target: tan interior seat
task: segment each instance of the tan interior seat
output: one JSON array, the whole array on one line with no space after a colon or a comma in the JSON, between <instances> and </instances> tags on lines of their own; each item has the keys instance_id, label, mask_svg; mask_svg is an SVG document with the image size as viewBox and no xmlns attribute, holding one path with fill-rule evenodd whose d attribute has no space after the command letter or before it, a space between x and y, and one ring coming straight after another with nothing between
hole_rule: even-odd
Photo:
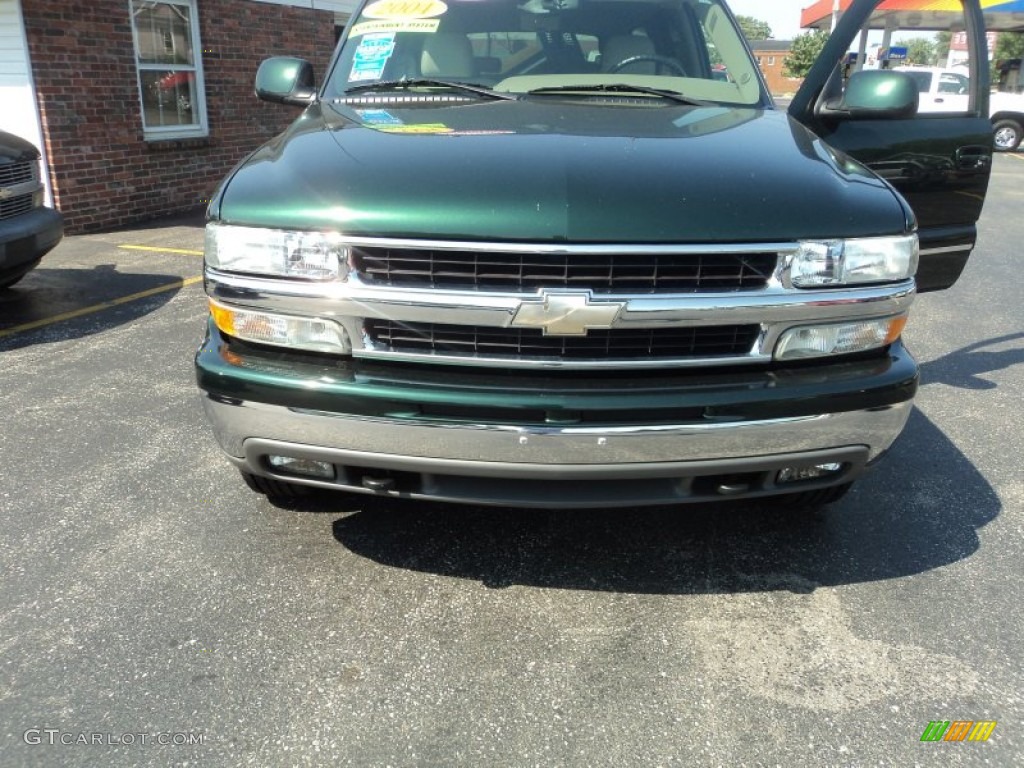
<instances>
[{"instance_id":1,"label":"tan interior seat","mask_svg":"<svg viewBox=\"0 0 1024 768\"><path fill-rule=\"evenodd\" d=\"M623 35L610 37L603 46L601 61L601 69L607 73L620 63L636 56L655 55L654 45L648 37L641 35ZM621 70L625 73L632 74L656 74L657 65L653 62L645 61L629 65Z\"/></svg>"},{"instance_id":2,"label":"tan interior seat","mask_svg":"<svg viewBox=\"0 0 1024 768\"><path fill-rule=\"evenodd\" d=\"M423 76L436 77L468 77L474 75L474 61L471 43L465 35L457 33L436 33L427 36L422 52L420 71Z\"/></svg>"}]
</instances>

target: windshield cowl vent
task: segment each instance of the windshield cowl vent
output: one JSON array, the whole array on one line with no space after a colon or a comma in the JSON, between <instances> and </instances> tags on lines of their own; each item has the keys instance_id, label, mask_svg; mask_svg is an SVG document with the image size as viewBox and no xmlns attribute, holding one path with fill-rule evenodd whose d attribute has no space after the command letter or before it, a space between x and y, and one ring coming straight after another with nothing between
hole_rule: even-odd
<instances>
[{"instance_id":1,"label":"windshield cowl vent","mask_svg":"<svg viewBox=\"0 0 1024 768\"><path fill-rule=\"evenodd\" d=\"M360 106L370 106L420 104L459 104L479 102L480 98L473 96L467 96L455 94L388 94L386 95L354 95L337 98L333 103Z\"/></svg>"},{"instance_id":2,"label":"windshield cowl vent","mask_svg":"<svg viewBox=\"0 0 1024 768\"><path fill-rule=\"evenodd\" d=\"M665 102L656 98L647 97L625 96L604 93L598 94L573 94L558 94L558 98L562 101L567 101L584 103L589 106L604 105L662 108L666 106Z\"/></svg>"}]
</instances>

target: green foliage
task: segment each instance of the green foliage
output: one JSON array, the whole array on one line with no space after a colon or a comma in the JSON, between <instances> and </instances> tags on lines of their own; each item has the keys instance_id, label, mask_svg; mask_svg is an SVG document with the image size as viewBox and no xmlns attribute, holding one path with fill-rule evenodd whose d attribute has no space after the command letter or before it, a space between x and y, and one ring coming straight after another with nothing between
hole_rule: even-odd
<instances>
[{"instance_id":1,"label":"green foliage","mask_svg":"<svg viewBox=\"0 0 1024 768\"><path fill-rule=\"evenodd\" d=\"M951 45L952 32L938 32L935 37L935 49L936 61L943 64L947 61Z\"/></svg>"},{"instance_id":2,"label":"green foliage","mask_svg":"<svg viewBox=\"0 0 1024 768\"><path fill-rule=\"evenodd\" d=\"M934 66L937 62L936 41L925 38L914 38L907 40L900 40L895 43L893 47L907 47L907 64L923 66Z\"/></svg>"},{"instance_id":3,"label":"green foliage","mask_svg":"<svg viewBox=\"0 0 1024 768\"><path fill-rule=\"evenodd\" d=\"M991 54L991 81L993 85L998 85L1000 78L1000 72L999 65L1009 59L1024 58L1024 33L1001 32L998 37L995 47Z\"/></svg>"},{"instance_id":4,"label":"green foliage","mask_svg":"<svg viewBox=\"0 0 1024 768\"><path fill-rule=\"evenodd\" d=\"M784 68L784 75L788 77L799 78L805 77L819 56L830 34L821 30L816 30L798 35L794 40L790 55L786 60Z\"/></svg>"},{"instance_id":5,"label":"green foliage","mask_svg":"<svg viewBox=\"0 0 1024 768\"><path fill-rule=\"evenodd\" d=\"M997 62L1015 58L1024 58L1024 33L1003 32L999 34L993 55L993 59Z\"/></svg>"},{"instance_id":6,"label":"green foliage","mask_svg":"<svg viewBox=\"0 0 1024 768\"><path fill-rule=\"evenodd\" d=\"M736 17L739 25L747 40L753 41L770 39L772 35L771 27L765 22L750 16L745 16L741 15Z\"/></svg>"}]
</instances>

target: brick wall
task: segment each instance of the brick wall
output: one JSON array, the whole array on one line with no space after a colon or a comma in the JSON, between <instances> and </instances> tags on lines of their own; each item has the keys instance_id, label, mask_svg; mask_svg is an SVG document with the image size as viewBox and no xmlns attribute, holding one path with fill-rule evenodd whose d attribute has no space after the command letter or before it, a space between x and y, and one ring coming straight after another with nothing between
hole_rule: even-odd
<instances>
[{"instance_id":1,"label":"brick wall","mask_svg":"<svg viewBox=\"0 0 1024 768\"><path fill-rule=\"evenodd\" d=\"M203 139L144 141L128 0L92 0L78 4L51 0L21 0L56 202L65 217L68 233L116 227L200 205L234 164L264 141L278 133L299 114L295 108L259 102L252 93L258 62L270 55L297 55L311 60L319 78L323 75L334 43L333 13L241 0L202 0L198 2L209 137Z\"/></svg>"},{"instance_id":2,"label":"brick wall","mask_svg":"<svg viewBox=\"0 0 1024 768\"><path fill-rule=\"evenodd\" d=\"M791 49L781 50L774 48L763 49L758 47L758 42L754 41L751 46L765 79L770 92L774 95L782 95L795 92L803 82L802 78L789 78L784 73L785 61L791 54Z\"/></svg>"}]
</instances>

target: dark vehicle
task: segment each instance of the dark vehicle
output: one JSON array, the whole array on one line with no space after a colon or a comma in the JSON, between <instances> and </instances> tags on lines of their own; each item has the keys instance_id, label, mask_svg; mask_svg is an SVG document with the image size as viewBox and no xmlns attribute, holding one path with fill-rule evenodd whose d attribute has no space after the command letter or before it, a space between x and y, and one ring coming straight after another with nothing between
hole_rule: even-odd
<instances>
[{"instance_id":1,"label":"dark vehicle","mask_svg":"<svg viewBox=\"0 0 1024 768\"><path fill-rule=\"evenodd\" d=\"M269 58L257 73L257 95L304 109L292 126L239 165L222 184L208 210L205 275L211 310L207 339L196 356L198 383L219 443L253 490L280 497L314 488L474 503L555 507L642 504L757 498L803 507L831 502L887 450L906 424L919 373L900 337L916 293L953 285L973 248L993 155L983 52L978 56L970 110L961 115L917 118L918 90L906 73L865 70L843 80L840 64L878 0L856 0L786 113L775 108L731 12L718 0L376 0L356 13L320 87L302 59ZM986 43L978 0L966 0L969 37L979 51ZM893 168L928 168L905 185Z\"/></svg>"},{"instance_id":2,"label":"dark vehicle","mask_svg":"<svg viewBox=\"0 0 1024 768\"><path fill-rule=\"evenodd\" d=\"M58 212L44 205L44 189L40 177L39 163L40 153L31 143L11 134L0 132L0 290L13 285L38 264L43 256L61 241L63 234L63 221Z\"/></svg>"}]
</instances>

